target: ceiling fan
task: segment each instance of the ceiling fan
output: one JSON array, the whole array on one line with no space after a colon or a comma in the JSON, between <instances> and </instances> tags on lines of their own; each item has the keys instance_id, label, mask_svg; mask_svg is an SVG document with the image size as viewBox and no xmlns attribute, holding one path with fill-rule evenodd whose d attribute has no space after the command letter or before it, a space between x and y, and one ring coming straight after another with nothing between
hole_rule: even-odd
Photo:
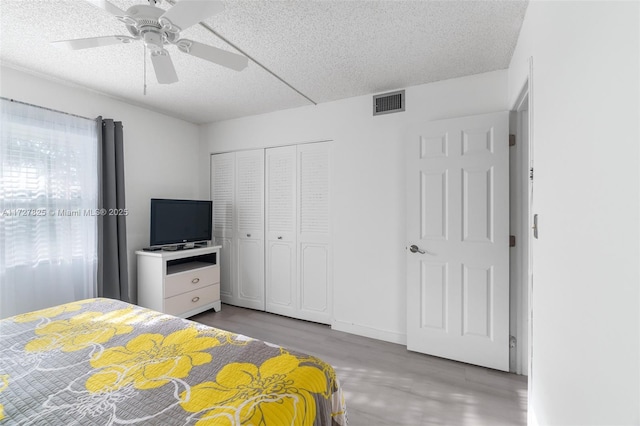
<instances>
[{"instance_id":1,"label":"ceiling fan","mask_svg":"<svg viewBox=\"0 0 640 426\"><path fill-rule=\"evenodd\" d=\"M158 82L162 84L170 84L179 81L169 53L165 48L166 44L176 45L180 51L240 72L248 66L248 59L244 56L230 52L194 41L180 38L180 32L223 10L225 5L220 1L214 0L178 0L173 7L166 11L156 6L160 0L148 0L149 4L135 5L124 11L106 0L85 0L112 14L125 25L130 35L117 35L58 41L52 43L62 45L74 50L104 46L121 43L130 43L137 40L142 40L150 52L151 59Z\"/></svg>"}]
</instances>

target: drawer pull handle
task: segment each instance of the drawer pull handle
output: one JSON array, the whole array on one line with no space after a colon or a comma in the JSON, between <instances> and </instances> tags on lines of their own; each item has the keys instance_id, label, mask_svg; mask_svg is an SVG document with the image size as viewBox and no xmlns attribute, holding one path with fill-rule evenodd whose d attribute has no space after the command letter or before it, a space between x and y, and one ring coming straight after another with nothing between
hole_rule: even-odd
<instances>
[{"instance_id":1,"label":"drawer pull handle","mask_svg":"<svg viewBox=\"0 0 640 426\"><path fill-rule=\"evenodd\" d=\"M200 298L196 296L197 297L192 298L192 302L196 303L197 302L198 302Z\"/></svg>"},{"instance_id":2,"label":"drawer pull handle","mask_svg":"<svg viewBox=\"0 0 640 426\"><path fill-rule=\"evenodd\" d=\"M282 240L284 238L282 236L278 236L277 238L278 240Z\"/></svg>"},{"instance_id":3,"label":"drawer pull handle","mask_svg":"<svg viewBox=\"0 0 640 426\"><path fill-rule=\"evenodd\" d=\"M246 234L246 236L250 238L251 236L251 234Z\"/></svg>"},{"instance_id":4,"label":"drawer pull handle","mask_svg":"<svg viewBox=\"0 0 640 426\"><path fill-rule=\"evenodd\" d=\"M194 284L197 284L200 280L199 278L195 278L190 281Z\"/></svg>"}]
</instances>

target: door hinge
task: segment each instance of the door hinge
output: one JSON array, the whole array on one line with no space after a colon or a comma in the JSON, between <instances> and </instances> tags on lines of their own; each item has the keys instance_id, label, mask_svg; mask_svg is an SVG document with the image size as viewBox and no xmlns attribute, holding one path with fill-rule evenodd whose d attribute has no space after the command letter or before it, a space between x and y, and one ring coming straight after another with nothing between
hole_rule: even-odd
<instances>
[{"instance_id":1,"label":"door hinge","mask_svg":"<svg viewBox=\"0 0 640 426\"><path fill-rule=\"evenodd\" d=\"M510 235L509 242L509 246L511 247L515 247L516 245L516 236L512 235Z\"/></svg>"},{"instance_id":2,"label":"door hinge","mask_svg":"<svg viewBox=\"0 0 640 426\"><path fill-rule=\"evenodd\" d=\"M529 171L530 174L529 175L530 180L533 180L534 178L534 170L532 166Z\"/></svg>"},{"instance_id":3,"label":"door hinge","mask_svg":"<svg viewBox=\"0 0 640 426\"><path fill-rule=\"evenodd\" d=\"M509 341L509 346L511 349L515 349L517 346L517 340L515 336L510 336Z\"/></svg>"},{"instance_id":4,"label":"door hinge","mask_svg":"<svg viewBox=\"0 0 640 426\"><path fill-rule=\"evenodd\" d=\"M509 146L515 146L516 144L516 136L513 134L509 134Z\"/></svg>"}]
</instances>

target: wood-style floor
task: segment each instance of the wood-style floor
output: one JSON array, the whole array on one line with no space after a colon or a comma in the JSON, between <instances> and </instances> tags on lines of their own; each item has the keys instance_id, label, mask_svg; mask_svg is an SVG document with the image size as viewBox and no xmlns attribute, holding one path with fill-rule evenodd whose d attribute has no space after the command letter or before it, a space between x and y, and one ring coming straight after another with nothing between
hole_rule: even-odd
<instances>
[{"instance_id":1,"label":"wood-style floor","mask_svg":"<svg viewBox=\"0 0 640 426\"><path fill-rule=\"evenodd\" d=\"M262 340L319 357L334 366L344 391L350 426L405 425L473 425L526 425L527 387L526 377L514 375L407 351L404 346L332 330L329 326L297 320L263 312L223 305L221 312L216 313L212 310L195 316L189 319L205 324Z\"/></svg>"}]
</instances>

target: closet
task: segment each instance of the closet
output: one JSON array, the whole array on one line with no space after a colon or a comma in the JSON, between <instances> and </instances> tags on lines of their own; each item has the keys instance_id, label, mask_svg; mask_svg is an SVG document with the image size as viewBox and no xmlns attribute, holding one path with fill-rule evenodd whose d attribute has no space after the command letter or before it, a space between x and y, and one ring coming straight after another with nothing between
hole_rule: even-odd
<instances>
[{"instance_id":1,"label":"closet","mask_svg":"<svg viewBox=\"0 0 640 426\"><path fill-rule=\"evenodd\" d=\"M215 154L211 156L211 195L214 213L214 242L221 247L221 298L223 303L267 311L292 317L329 324L331 320L331 308L332 293L331 282L332 270L330 228L329 141L263 149Z\"/></svg>"}]
</instances>

